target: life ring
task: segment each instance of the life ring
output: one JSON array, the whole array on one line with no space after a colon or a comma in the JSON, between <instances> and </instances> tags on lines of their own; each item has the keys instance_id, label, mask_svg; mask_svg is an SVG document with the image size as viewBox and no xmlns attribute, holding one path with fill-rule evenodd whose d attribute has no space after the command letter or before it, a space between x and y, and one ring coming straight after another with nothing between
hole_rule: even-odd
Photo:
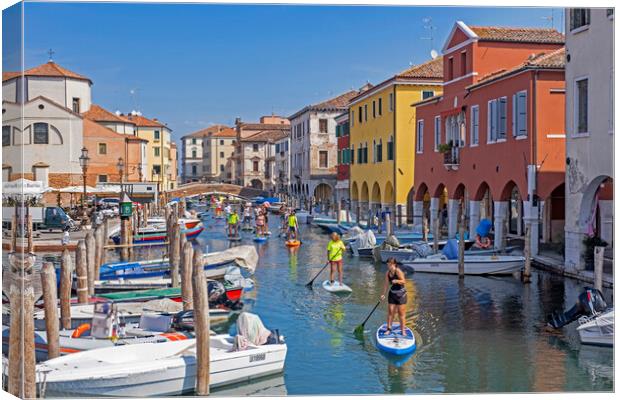
<instances>
[{"instance_id":1,"label":"life ring","mask_svg":"<svg viewBox=\"0 0 620 400\"><path fill-rule=\"evenodd\" d=\"M85 332L90 331L91 327L92 326L88 323L86 323L79 325L73 332L70 338L80 338Z\"/></svg>"}]
</instances>

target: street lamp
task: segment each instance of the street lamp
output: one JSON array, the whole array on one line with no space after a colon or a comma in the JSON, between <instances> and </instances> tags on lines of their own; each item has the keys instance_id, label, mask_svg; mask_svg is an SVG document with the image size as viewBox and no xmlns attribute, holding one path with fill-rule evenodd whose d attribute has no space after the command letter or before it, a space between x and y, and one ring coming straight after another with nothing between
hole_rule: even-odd
<instances>
[{"instance_id":1,"label":"street lamp","mask_svg":"<svg viewBox=\"0 0 620 400\"><path fill-rule=\"evenodd\" d=\"M90 158L88 155L88 150L85 146L81 150L81 154L79 158L79 162L82 169L83 179L83 195L81 201L82 210L85 217L86 214L84 202L86 197L86 176L89 162Z\"/></svg>"},{"instance_id":2,"label":"street lamp","mask_svg":"<svg viewBox=\"0 0 620 400\"><path fill-rule=\"evenodd\" d=\"M123 174L125 165L123 160L120 156L116 165L116 166L119 172L120 183L121 185L121 189L122 191L123 183Z\"/></svg>"},{"instance_id":3,"label":"street lamp","mask_svg":"<svg viewBox=\"0 0 620 400\"><path fill-rule=\"evenodd\" d=\"M142 164L141 161L138 165L137 170L138 168L139 181L142 182L143 176Z\"/></svg>"}]
</instances>

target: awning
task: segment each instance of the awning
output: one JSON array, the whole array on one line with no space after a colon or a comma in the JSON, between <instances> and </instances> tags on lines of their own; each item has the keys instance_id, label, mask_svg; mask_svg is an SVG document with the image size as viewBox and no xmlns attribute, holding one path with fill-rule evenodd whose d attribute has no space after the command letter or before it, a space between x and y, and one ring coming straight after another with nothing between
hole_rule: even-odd
<instances>
[{"instance_id":1,"label":"awning","mask_svg":"<svg viewBox=\"0 0 620 400\"><path fill-rule=\"evenodd\" d=\"M53 189L54 188L44 187L44 186L42 181L33 181L21 178L14 181L4 182L2 188L2 194L5 196L13 196L17 195L34 196L40 195Z\"/></svg>"},{"instance_id":2,"label":"awning","mask_svg":"<svg viewBox=\"0 0 620 400\"><path fill-rule=\"evenodd\" d=\"M335 188L336 189L349 189L349 181L347 180L339 180L341 181L337 181Z\"/></svg>"}]
</instances>

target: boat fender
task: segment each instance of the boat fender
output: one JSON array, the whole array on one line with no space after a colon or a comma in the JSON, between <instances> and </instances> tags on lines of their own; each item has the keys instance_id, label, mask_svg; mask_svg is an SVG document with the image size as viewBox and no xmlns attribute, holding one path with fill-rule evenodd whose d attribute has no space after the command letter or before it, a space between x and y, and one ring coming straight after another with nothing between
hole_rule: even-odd
<instances>
[{"instance_id":1,"label":"boat fender","mask_svg":"<svg viewBox=\"0 0 620 400\"><path fill-rule=\"evenodd\" d=\"M71 338L79 338L87 332L89 332L91 328L91 326L89 323L85 323L80 325L75 329L71 335Z\"/></svg>"}]
</instances>

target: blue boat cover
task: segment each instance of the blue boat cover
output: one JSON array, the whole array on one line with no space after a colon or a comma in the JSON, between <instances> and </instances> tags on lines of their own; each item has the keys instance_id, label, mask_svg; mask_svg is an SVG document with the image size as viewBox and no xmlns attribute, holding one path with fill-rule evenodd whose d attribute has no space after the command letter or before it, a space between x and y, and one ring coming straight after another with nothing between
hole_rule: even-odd
<instances>
[{"instance_id":1,"label":"blue boat cover","mask_svg":"<svg viewBox=\"0 0 620 400\"><path fill-rule=\"evenodd\" d=\"M446 256L449 260L454 260L458 258L458 241L455 239L449 239L444 246L442 250L442 254Z\"/></svg>"},{"instance_id":2,"label":"blue boat cover","mask_svg":"<svg viewBox=\"0 0 620 400\"><path fill-rule=\"evenodd\" d=\"M482 219L476 229L476 233L482 237L488 237L489 234L492 226L492 222L488 219Z\"/></svg>"}]
</instances>

